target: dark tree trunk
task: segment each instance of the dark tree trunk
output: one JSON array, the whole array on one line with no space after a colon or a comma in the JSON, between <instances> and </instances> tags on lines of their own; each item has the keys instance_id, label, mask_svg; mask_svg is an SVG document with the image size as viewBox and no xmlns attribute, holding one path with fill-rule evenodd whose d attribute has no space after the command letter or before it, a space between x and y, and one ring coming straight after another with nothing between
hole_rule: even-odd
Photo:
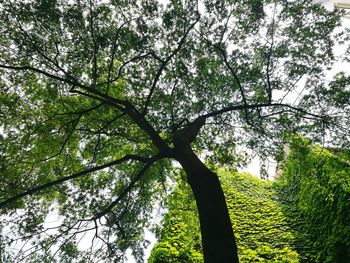
<instances>
[{"instance_id":1,"label":"dark tree trunk","mask_svg":"<svg viewBox=\"0 0 350 263\"><path fill-rule=\"evenodd\" d=\"M185 147L182 143L181 145L175 145L176 155L176 159L179 161L186 173L188 181L194 194L199 214L201 232L204 258L205 263L239 263L236 243L223 191L217 175L206 167L199 159L188 144Z\"/></svg>"}]
</instances>

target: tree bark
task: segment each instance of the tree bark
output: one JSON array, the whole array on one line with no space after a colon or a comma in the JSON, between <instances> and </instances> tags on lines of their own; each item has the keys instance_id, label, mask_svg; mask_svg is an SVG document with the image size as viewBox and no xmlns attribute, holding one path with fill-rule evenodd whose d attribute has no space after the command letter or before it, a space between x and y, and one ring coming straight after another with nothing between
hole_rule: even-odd
<instances>
[{"instance_id":1,"label":"tree bark","mask_svg":"<svg viewBox=\"0 0 350 263\"><path fill-rule=\"evenodd\" d=\"M198 210L201 230L204 259L205 263L239 263L236 243L225 199L218 176L204 165L192 150L189 144L184 145L182 144L175 145L176 158L184 169L187 175L188 182L194 194Z\"/></svg>"}]
</instances>

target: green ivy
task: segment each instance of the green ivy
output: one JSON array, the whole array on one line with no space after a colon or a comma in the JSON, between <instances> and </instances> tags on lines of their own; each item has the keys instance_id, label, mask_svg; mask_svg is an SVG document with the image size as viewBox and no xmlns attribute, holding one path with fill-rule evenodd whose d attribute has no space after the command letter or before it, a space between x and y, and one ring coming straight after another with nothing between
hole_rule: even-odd
<instances>
[{"instance_id":1,"label":"green ivy","mask_svg":"<svg viewBox=\"0 0 350 263\"><path fill-rule=\"evenodd\" d=\"M174 191L168 198L167 201L168 212L164 217L162 227L157 234L160 240L155 246L152 251L148 263L198 263L203 262L198 218L195 202L190 189L184 181L180 180Z\"/></svg>"},{"instance_id":2,"label":"green ivy","mask_svg":"<svg viewBox=\"0 0 350 263\"><path fill-rule=\"evenodd\" d=\"M270 182L263 181L249 174L242 174L222 171L219 172L221 180L226 197L230 215L237 241L239 258L241 263L250 262L276 262L293 263L298 262L299 255L293 248L294 235L287 222L282 210L274 188Z\"/></svg>"},{"instance_id":3,"label":"green ivy","mask_svg":"<svg viewBox=\"0 0 350 263\"><path fill-rule=\"evenodd\" d=\"M271 183L263 181L251 175L219 170L218 172L226 197L230 214L238 245L240 262L280 262L291 263L298 262L298 254L290 245L295 238L288 226L278 201L275 197L275 191ZM198 218L196 213L195 204L191 191L185 182L179 180L178 185L172 194L169 196L167 206L169 210L164 218L162 228L158 234L159 240L153 249L150 257L148 263L163 263L167 262L176 263L188 262L189 263L196 263L203 262L200 239Z\"/></svg>"},{"instance_id":4,"label":"green ivy","mask_svg":"<svg viewBox=\"0 0 350 263\"><path fill-rule=\"evenodd\" d=\"M290 154L285 162L283 172L277 183L281 198L284 202L284 211L289 214L289 223L296 229L304 229L298 232L308 235L308 240L302 234L298 238L298 242L296 246L304 261L302 262L342 263L350 262L350 164L349 151L336 149L327 150L312 144L307 139L295 138L290 145Z\"/></svg>"}]
</instances>

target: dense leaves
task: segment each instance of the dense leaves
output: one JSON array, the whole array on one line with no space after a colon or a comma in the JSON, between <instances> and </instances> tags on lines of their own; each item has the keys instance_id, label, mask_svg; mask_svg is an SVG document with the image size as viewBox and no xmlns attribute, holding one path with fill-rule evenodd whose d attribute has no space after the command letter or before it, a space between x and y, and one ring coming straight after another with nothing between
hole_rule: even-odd
<instances>
[{"instance_id":1,"label":"dense leaves","mask_svg":"<svg viewBox=\"0 0 350 263\"><path fill-rule=\"evenodd\" d=\"M160 240L153 249L148 262L153 263L167 262L171 263L182 262L203 262L203 258L201 248L199 224L198 217L193 196L187 184L183 180L179 180L173 193L167 197L167 201L166 206L168 210L163 219L162 226L157 230Z\"/></svg>"}]
</instances>

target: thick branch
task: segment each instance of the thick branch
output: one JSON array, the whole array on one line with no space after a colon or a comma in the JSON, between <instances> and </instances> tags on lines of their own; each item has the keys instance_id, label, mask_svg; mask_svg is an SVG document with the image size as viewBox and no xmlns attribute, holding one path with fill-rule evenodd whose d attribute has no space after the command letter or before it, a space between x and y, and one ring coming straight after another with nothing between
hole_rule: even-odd
<instances>
[{"instance_id":1,"label":"thick branch","mask_svg":"<svg viewBox=\"0 0 350 263\"><path fill-rule=\"evenodd\" d=\"M149 160L148 159L140 156L134 155L126 155L126 156L108 163L83 170L79 172L66 177L61 178L56 180L36 187L19 194L12 197L4 201L0 202L0 208L5 206L10 203L29 195L32 195L40 191L53 186L56 185L60 184L66 181L77 178L81 176L113 166L124 162L130 160L135 160L141 162L146 162Z\"/></svg>"},{"instance_id":2,"label":"thick branch","mask_svg":"<svg viewBox=\"0 0 350 263\"><path fill-rule=\"evenodd\" d=\"M138 126L140 128L150 137L154 145L164 154L168 153L170 149L168 145L164 141L157 132L145 118L145 116L138 111L130 102L126 101L121 101L109 96L94 89L90 87L91 91L94 95L88 94L75 90L72 91L80 94L91 97L116 107L117 108L128 115ZM121 104L125 107L123 108L119 105Z\"/></svg>"},{"instance_id":3,"label":"thick branch","mask_svg":"<svg viewBox=\"0 0 350 263\"><path fill-rule=\"evenodd\" d=\"M109 105L116 108L124 113L124 107L121 106L110 101L110 100L103 98L100 97L95 95L84 92L79 90L71 89L70 92L72 93L76 93L81 95L84 96L91 98L95 100L97 100L103 103L104 104Z\"/></svg>"},{"instance_id":4,"label":"thick branch","mask_svg":"<svg viewBox=\"0 0 350 263\"><path fill-rule=\"evenodd\" d=\"M125 111L136 124L144 131L149 135L153 143L160 151L161 152L166 155L169 153L170 149L169 147L156 131L149 123L145 118L133 105L129 104L128 105L125 110Z\"/></svg>"},{"instance_id":5,"label":"thick branch","mask_svg":"<svg viewBox=\"0 0 350 263\"><path fill-rule=\"evenodd\" d=\"M264 103L266 104L261 104L241 105L236 105L225 107L219 110L213 111L209 113L200 116L206 119L212 117L225 113L239 110L256 109L272 107L281 107L288 108L297 112L317 118L323 118L326 116L323 116L311 113L306 111L306 110L292 106L287 104L277 103Z\"/></svg>"},{"instance_id":6,"label":"thick branch","mask_svg":"<svg viewBox=\"0 0 350 263\"><path fill-rule=\"evenodd\" d=\"M0 64L0 68L16 70L21 70L25 71L27 70L35 72L43 75L52 79L54 79L70 85L74 87L78 87L95 95L99 97L105 101L109 101L109 104L114 105L116 105L120 107L125 106L127 102L126 101L115 98L101 92L95 89L80 83L75 79L73 77L69 76L67 78L61 77L63 76L58 76L48 72L31 66L15 66Z\"/></svg>"},{"instance_id":7,"label":"thick branch","mask_svg":"<svg viewBox=\"0 0 350 263\"><path fill-rule=\"evenodd\" d=\"M205 124L206 117L200 116L199 117L182 129L175 132L173 142L175 146L176 147L180 148L188 146L194 141L198 134L200 130Z\"/></svg>"},{"instance_id":8,"label":"thick branch","mask_svg":"<svg viewBox=\"0 0 350 263\"><path fill-rule=\"evenodd\" d=\"M104 103L115 107L116 108L129 115L129 116L142 130L146 132L151 139L154 144L161 152L165 153L169 151L168 145L164 142L156 131L145 118L142 114L140 114L134 106L130 102L112 97L96 89L82 84L75 80L71 78L67 79L30 66L12 66L4 65L0 64L0 68L10 69L17 70L28 70L42 74L50 78L55 79L73 86L73 88L71 91L100 101ZM85 91L90 92L88 93L73 89L74 87L78 87Z\"/></svg>"}]
</instances>

